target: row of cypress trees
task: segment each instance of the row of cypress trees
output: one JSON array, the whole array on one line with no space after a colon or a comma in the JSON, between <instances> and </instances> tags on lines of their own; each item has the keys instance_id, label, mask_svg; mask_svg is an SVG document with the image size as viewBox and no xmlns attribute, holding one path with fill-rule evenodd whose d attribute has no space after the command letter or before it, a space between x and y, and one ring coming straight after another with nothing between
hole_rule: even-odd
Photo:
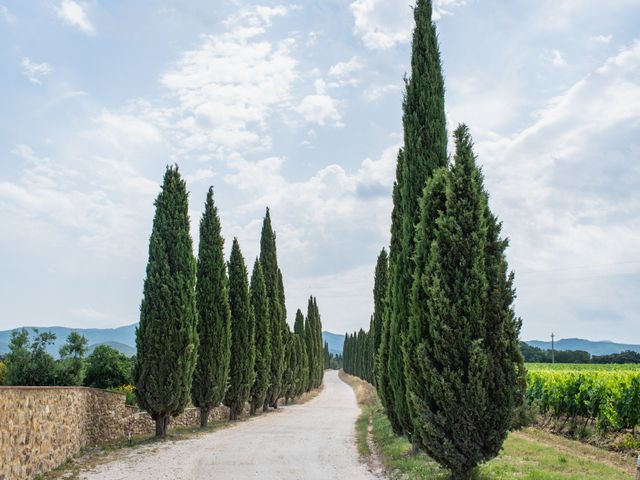
<instances>
[{"instance_id":1,"label":"row of cypress trees","mask_svg":"<svg viewBox=\"0 0 640 480\"><path fill-rule=\"evenodd\" d=\"M182 412L190 401L200 409L201 426L206 427L210 409L222 403L229 408L231 420L237 419L248 401L250 414L254 415L258 409L277 408L279 399L290 400L321 384L323 367L320 313L314 296L309 298L307 318L298 309L293 333L287 323L282 274L277 264L276 238L267 209L262 228L259 257L254 264L250 280L238 240L234 238L229 261L225 262L220 220L213 198L213 189L209 188L200 225L198 260L194 258L189 228L188 195L185 183L176 167L167 167L161 191L155 202L156 209L150 242L140 321L136 334L137 353L134 375L138 402L156 421L156 436L165 436L169 418Z\"/></svg>"},{"instance_id":2,"label":"row of cypress trees","mask_svg":"<svg viewBox=\"0 0 640 480\"><path fill-rule=\"evenodd\" d=\"M346 333L343 349L343 368L346 373L357 376L371 383L374 383L374 365L375 361L373 338L373 330L371 329L367 332L362 329L352 334Z\"/></svg>"},{"instance_id":3,"label":"row of cypress trees","mask_svg":"<svg viewBox=\"0 0 640 480\"><path fill-rule=\"evenodd\" d=\"M469 479L476 465L497 455L510 427L513 411L521 403L524 384L524 368L518 342L521 321L515 315L512 307L515 294L505 255L507 240L501 237L501 225L490 209L481 171L477 164L469 129L463 124L454 131L455 153L452 161L448 158L443 76L431 0L418 0L414 12L415 25L412 48L411 77L407 79L403 110L404 148L399 151L394 186L389 255L383 248L377 260L374 284L374 311L369 332L347 335L345 342L345 370L374 382L394 431L408 437L414 445L451 470L455 479Z\"/></svg>"}]
</instances>

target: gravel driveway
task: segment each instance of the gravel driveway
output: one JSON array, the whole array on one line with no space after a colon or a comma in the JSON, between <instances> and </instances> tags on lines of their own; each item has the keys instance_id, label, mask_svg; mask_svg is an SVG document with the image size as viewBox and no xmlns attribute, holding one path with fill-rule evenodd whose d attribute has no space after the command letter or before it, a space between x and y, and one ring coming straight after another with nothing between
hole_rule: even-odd
<instances>
[{"instance_id":1,"label":"gravel driveway","mask_svg":"<svg viewBox=\"0 0 640 480\"><path fill-rule=\"evenodd\" d=\"M237 480L247 479L274 480L327 480L334 479L367 480L376 478L359 460L355 440L354 422L360 413L352 389L338 378L337 370L325 373L323 391L314 399L304 404L284 407L279 412L256 417L230 428L213 432L191 439L141 447L111 462L97 466L94 470L81 473L79 478L89 480L187 480L222 479Z\"/></svg>"}]
</instances>

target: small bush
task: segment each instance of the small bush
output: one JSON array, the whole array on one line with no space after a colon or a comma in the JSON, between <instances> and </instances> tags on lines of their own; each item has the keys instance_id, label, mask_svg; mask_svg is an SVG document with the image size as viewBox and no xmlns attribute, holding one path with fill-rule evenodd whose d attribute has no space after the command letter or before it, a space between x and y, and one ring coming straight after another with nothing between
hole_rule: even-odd
<instances>
[{"instance_id":1,"label":"small bush","mask_svg":"<svg viewBox=\"0 0 640 480\"><path fill-rule=\"evenodd\" d=\"M135 391L135 385L127 384L116 387L108 389L109 391L125 393L126 397L125 401L126 405L137 406Z\"/></svg>"}]
</instances>

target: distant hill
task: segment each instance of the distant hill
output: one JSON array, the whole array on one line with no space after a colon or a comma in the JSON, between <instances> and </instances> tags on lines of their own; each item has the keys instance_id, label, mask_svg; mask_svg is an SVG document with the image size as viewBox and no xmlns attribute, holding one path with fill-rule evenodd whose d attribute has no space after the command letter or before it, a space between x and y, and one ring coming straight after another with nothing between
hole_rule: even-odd
<instances>
[{"instance_id":1,"label":"distant hill","mask_svg":"<svg viewBox=\"0 0 640 480\"><path fill-rule=\"evenodd\" d=\"M35 327L40 331L50 331L56 334L56 343L49 349L49 353L57 357L60 348L64 343L70 332L76 331L87 338L91 352L97 345L106 343L126 355L130 356L135 354L135 334L137 323L121 327L101 329L96 328L80 329L74 329L66 327ZM640 345L616 343L609 341L594 341L576 338L556 340L555 345L556 350L584 350L593 355L605 355L622 352L628 350L640 352ZM344 342L344 335L323 331L322 334L323 342L328 342L330 354L341 354ZM0 331L0 355L8 353L11 330ZM551 349L551 341L530 340L525 343L545 350ZM34 327L25 327L30 333Z\"/></svg>"},{"instance_id":2,"label":"distant hill","mask_svg":"<svg viewBox=\"0 0 640 480\"><path fill-rule=\"evenodd\" d=\"M323 343L326 342L328 343L329 351L331 354L338 355L342 355L343 346L344 342L344 335L335 334L330 332L323 331L322 334Z\"/></svg>"},{"instance_id":3,"label":"distant hill","mask_svg":"<svg viewBox=\"0 0 640 480\"><path fill-rule=\"evenodd\" d=\"M31 335L34 328L41 332L50 331L56 335L56 340L54 344L48 348L48 352L56 358L59 356L59 349L65 342L70 332L75 331L86 337L91 350L96 346L103 343L109 344L123 353L127 355L131 355L135 354L135 329L138 324L132 324L123 327L102 329L92 328L85 329L79 328L57 327L25 327ZM0 331L0 354L7 353L12 330Z\"/></svg>"},{"instance_id":4,"label":"distant hill","mask_svg":"<svg viewBox=\"0 0 640 480\"><path fill-rule=\"evenodd\" d=\"M567 339L561 339L554 342L554 348L557 350L581 350L589 352L592 355L605 355L624 352L628 350L640 352L640 345L632 344L625 344L608 341L594 341L576 338L571 338ZM546 350L551 350L551 341L530 340L525 343Z\"/></svg>"},{"instance_id":5,"label":"distant hill","mask_svg":"<svg viewBox=\"0 0 640 480\"><path fill-rule=\"evenodd\" d=\"M105 342L89 345L89 353L93 352L95 348L101 345L107 345L111 347L129 357L130 357L136 354L136 348L122 343L113 341Z\"/></svg>"}]
</instances>

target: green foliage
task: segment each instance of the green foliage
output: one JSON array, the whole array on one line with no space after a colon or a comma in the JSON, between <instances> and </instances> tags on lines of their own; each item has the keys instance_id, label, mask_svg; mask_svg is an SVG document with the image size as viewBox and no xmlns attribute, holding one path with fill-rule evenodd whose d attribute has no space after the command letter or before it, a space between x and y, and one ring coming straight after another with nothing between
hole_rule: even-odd
<instances>
[{"instance_id":1,"label":"green foliage","mask_svg":"<svg viewBox=\"0 0 640 480\"><path fill-rule=\"evenodd\" d=\"M388 255L384 247L378 256L375 270L373 296L374 298L374 311L370 330L371 334L373 366L372 379L374 384L377 384L379 375L380 363L380 356L379 352L382 340L382 335L383 323L387 302L388 278Z\"/></svg>"},{"instance_id":2,"label":"green foliage","mask_svg":"<svg viewBox=\"0 0 640 480\"><path fill-rule=\"evenodd\" d=\"M230 410L230 420L236 420L249 399L255 376L255 320L250 297L246 266L237 239L234 238L229 265L229 301L231 312L231 348L229 386L224 399L224 403Z\"/></svg>"},{"instance_id":3,"label":"green foliage","mask_svg":"<svg viewBox=\"0 0 640 480\"><path fill-rule=\"evenodd\" d=\"M591 362L598 364L640 364L640 353L638 352L628 350L623 352L615 354L603 355L599 356L595 355L591 357Z\"/></svg>"},{"instance_id":4,"label":"green foliage","mask_svg":"<svg viewBox=\"0 0 640 480\"><path fill-rule=\"evenodd\" d=\"M295 333L289 332L287 327L285 350L285 361L286 365L283 377L283 395L285 399L285 404L288 404L289 400L295 398L298 390L298 386L300 370L300 361L298 357L299 352L298 343L298 337Z\"/></svg>"},{"instance_id":5,"label":"green foliage","mask_svg":"<svg viewBox=\"0 0 640 480\"><path fill-rule=\"evenodd\" d=\"M435 25L431 20L432 6L430 0L419 0L414 10L415 28L413 33L411 78L406 82L406 93L403 107L404 151L398 198L394 199L400 203L398 240L391 248L399 248L399 252L391 255L394 264L390 271L392 276L389 304L391 312L388 341L388 381L391 388L385 394L393 409L394 427L397 432L403 432L410 436L412 432L412 421L407 402L406 381L404 373L404 341L410 314L409 300L414 271L415 227L419 219L419 200L426 182L436 169L447 165L447 138L444 102L444 83L441 70L440 56Z\"/></svg>"},{"instance_id":6,"label":"green foliage","mask_svg":"<svg viewBox=\"0 0 640 480\"><path fill-rule=\"evenodd\" d=\"M393 392L389 377L389 359L391 344L390 340L392 315L391 301L394 296L397 277L395 272L400 254L401 239L402 209L400 198L400 188L403 176L404 153L402 149L398 153L396 169L396 178L393 188L393 206L391 218L391 239L390 243L387 288L384 309L382 313L382 321L380 345L376 357L377 371L376 386L382 404L393 428L396 433L401 433L402 428L394 407L394 399ZM345 354L344 362L346 366L348 360Z\"/></svg>"},{"instance_id":7,"label":"green foliage","mask_svg":"<svg viewBox=\"0 0 640 480\"><path fill-rule=\"evenodd\" d=\"M277 399L282 395L282 381L285 365L285 354L283 333L286 316L283 300L285 292L280 292L281 280L281 274L278 267L276 247L276 237L272 227L269 209L267 208L263 223L260 244L260 261L264 276L269 306L270 320L271 354L271 377L264 408L265 410L268 405L277 406Z\"/></svg>"},{"instance_id":8,"label":"green foliage","mask_svg":"<svg viewBox=\"0 0 640 480\"><path fill-rule=\"evenodd\" d=\"M0 361L0 386L6 385L7 379L7 369L6 365L4 361Z\"/></svg>"},{"instance_id":9,"label":"green foliage","mask_svg":"<svg viewBox=\"0 0 640 480\"><path fill-rule=\"evenodd\" d=\"M618 430L626 428L635 428L640 422L640 368L611 365L585 366L575 365L529 365L527 379L527 397L530 402L537 402L542 413L547 413L559 417L580 417L595 420L599 428L606 430Z\"/></svg>"},{"instance_id":10,"label":"green foliage","mask_svg":"<svg viewBox=\"0 0 640 480\"><path fill-rule=\"evenodd\" d=\"M135 406L137 405L136 400L135 390L135 386L131 384L125 384L113 388L109 388L109 391L117 392L125 394L125 401L126 405Z\"/></svg>"},{"instance_id":11,"label":"green foliage","mask_svg":"<svg viewBox=\"0 0 640 480\"><path fill-rule=\"evenodd\" d=\"M297 336L297 340L299 343L299 358L300 364L298 388L296 397L310 389L309 376L309 356L307 350L304 321L305 322L303 313L299 308L296 312L294 327L294 332Z\"/></svg>"},{"instance_id":12,"label":"green foliage","mask_svg":"<svg viewBox=\"0 0 640 480\"><path fill-rule=\"evenodd\" d=\"M84 383L86 386L105 389L111 389L123 385L131 384L132 377L131 373L132 367L130 359L123 354L108 345L103 344L96 347L87 359L87 368Z\"/></svg>"},{"instance_id":13,"label":"green foliage","mask_svg":"<svg viewBox=\"0 0 640 480\"><path fill-rule=\"evenodd\" d=\"M28 330L23 329L12 332L9 346L10 350L5 359L7 369L6 380L8 385L40 386L55 385L57 377L56 361L46 351L47 346L53 344L55 340L55 334L48 332L40 332L34 328L34 337L30 345Z\"/></svg>"},{"instance_id":14,"label":"green foliage","mask_svg":"<svg viewBox=\"0 0 640 480\"><path fill-rule=\"evenodd\" d=\"M59 352L61 357L57 367L57 383L61 385L75 386L82 385L85 375L85 356L88 350L88 342L85 337L76 332L71 332L68 336L66 343L61 347Z\"/></svg>"},{"instance_id":15,"label":"green foliage","mask_svg":"<svg viewBox=\"0 0 640 480\"><path fill-rule=\"evenodd\" d=\"M156 436L165 436L169 416L180 414L190 401L193 372L195 368L198 346L196 291L196 264L193 254L192 242L189 232L188 199L186 186L176 166L167 168L161 191L155 202L156 208L149 248L149 256L144 284L140 321L136 332L137 358L134 374L138 402L156 421Z\"/></svg>"},{"instance_id":16,"label":"green foliage","mask_svg":"<svg viewBox=\"0 0 640 480\"><path fill-rule=\"evenodd\" d=\"M224 397L228 379L231 342L231 330L226 267L223 248L224 244L218 212L213 199L213 188L208 189L204 213L200 223L199 253L197 264L197 274L196 295L198 311L198 320L197 329L199 340L198 356L193 376L191 396L193 404L201 409L201 427L207 427L209 409L218 406Z\"/></svg>"},{"instance_id":17,"label":"green foliage","mask_svg":"<svg viewBox=\"0 0 640 480\"><path fill-rule=\"evenodd\" d=\"M476 165L470 136L465 125L456 129L456 154L449 181L441 179L445 172L438 173L423 196L416 257L418 268L416 272L412 298L412 312L407 355L408 387L415 440L434 459L451 470L456 478L469 478L475 466L497 455L507 434L515 407L521 403L524 384L524 368L518 342L520 324L511 307L514 297L512 275L508 275L504 252L508 243L500 237L500 225L490 212L481 174ZM433 233L430 202L442 205L441 194L443 187L446 192L444 207L435 223L436 229Z\"/></svg>"},{"instance_id":18,"label":"green foliage","mask_svg":"<svg viewBox=\"0 0 640 480\"><path fill-rule=\"evenodd\" d=\"M305 320L305 340L308 358L309 358L309 389L318 388L322 383L324 364L322 352L323 351L322 334L322 328L319 310L315 299L312 295L308 301L307 312L307 316Z\"/></svg>"},{"instance_id":19,"label":"green foliage","mask_svg":"<svg viewBox=\"0 0 640 480\"><path fill-rule=\"evenodd\" d=\"M253 268L250 291L251 297L251 302L255 318L255 377L250 396L250 414L255 415L256 409L264 405L271 378L271 350L270 319L269 306L266 287L262 267L258 259L256 259Z\"/></svg>"},{"instance_id":20,"label":"green foliage","mask_svg":"<svg viewBox=\"0 0 640 480\"><path fill-rule=\"evenodd\" d=\"M529 345L525 342L520 342L520 349L525 362L532 363L552 363L552 354L551 350L543 350L537 347ZM553 360L558 363L589 363L593 360L588 352L580 350L556 350L553 356ZM628 352L636 355L634 357L640 361L640 354L633 352ZM614 357L606 356L607 360L613 360ZM605 363L614 363L613 361L607 361Z\"/></svg>"}]
</instances>

